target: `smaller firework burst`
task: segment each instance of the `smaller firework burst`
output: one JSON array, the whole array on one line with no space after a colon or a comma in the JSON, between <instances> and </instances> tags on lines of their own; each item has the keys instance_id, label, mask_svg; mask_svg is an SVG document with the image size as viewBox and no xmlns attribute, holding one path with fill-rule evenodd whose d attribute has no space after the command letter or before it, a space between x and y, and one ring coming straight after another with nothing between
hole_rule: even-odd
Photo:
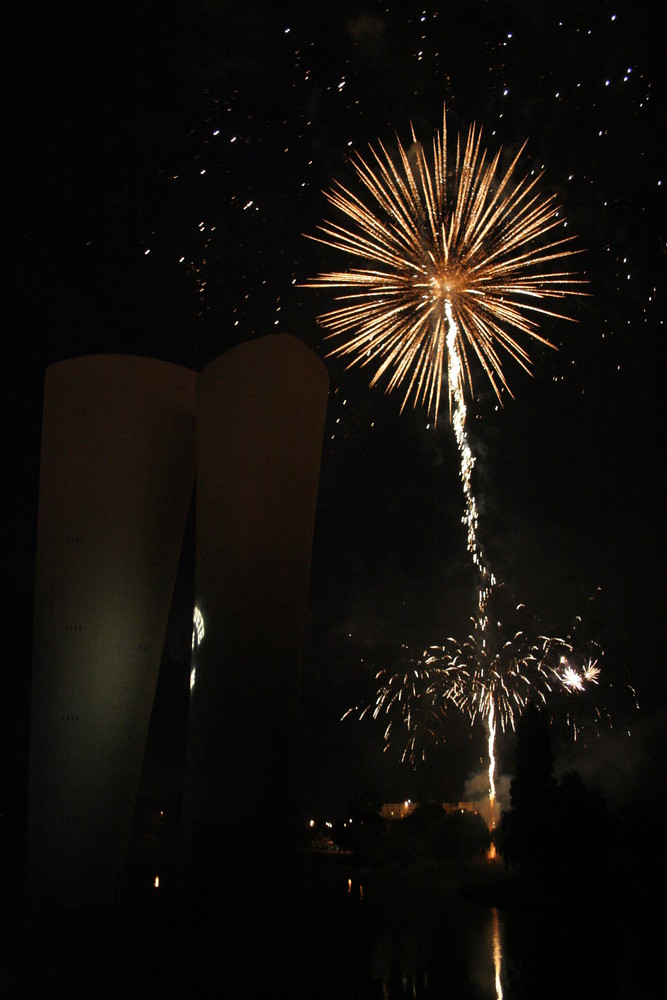
<instances>
[{"instance_id":1,"label":"smaller firework burst","mask_svg":"<svg viewBox=\"0 0 667 1000\"><path fill-rule=\"evenodd\" d=\"M492 790L496 727L503 731L512 730L530 701L546 708L555 716L564 704L567 722L576 740L584 725L585 718L591 715L596 726L607 714L598 707L594 695L600 683L602 650L579 635L581 619L562 637L545 635L538 619L529 615L524 604L519 604L500 620L492 614L473 619L471 632L463 642L451 637L413 657L404 646L405 664L392 672L381 670L376 676L378 686L374 700L368 704L350 709L345 717L355 713L360 719L370 715L385 722L384 736L385 750L401 737L404 742L403 759L414 764L427 755L428 748L444 740L447 714L451 707L467 715L472 723L481 719L489 734L490 784ZM492 593L492 611L498 611L498 590ZM580 711L574 711L573 695Z\"/></svg>"}]
</instances>

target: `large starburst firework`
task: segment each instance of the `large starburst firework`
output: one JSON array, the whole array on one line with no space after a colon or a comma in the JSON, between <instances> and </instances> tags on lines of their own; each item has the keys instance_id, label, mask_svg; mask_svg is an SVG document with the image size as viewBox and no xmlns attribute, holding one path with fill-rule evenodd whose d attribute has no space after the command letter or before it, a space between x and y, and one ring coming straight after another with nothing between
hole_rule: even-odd
<instances>
[{"instance_id":1,"label":"large starburst firework","mask_svg":"<svg viewBox=\"0 0 667 1000\"><path fill-rule=\"evenodd\" d=\"M557 235L564 221L554 197L543 197L535 190L542 174L512 180L523 146L504 173L499 173L501 150L490 160L481 144L481 129L471 125L464 147L458 139L453 171L448 167L445 112L441 131L434 136L432 163L412 132L413 146L407 151L398 139L396 162L380 141L379 150L370 146L370 160L357 155L351 161L365 191L365 199L339 184L325 196L346 218L347 225L329 222L319 227L322 236L312 238L365 262L367 266L323 273L307 283L312 287L337 288L342 305L317 318L339 343L330 354L352 356L351 365L378 363L371 385L391 370L387 391L407 383L403 406L412 395L414 403L423 402L437 419L446 364L450 410L457 389L472 388L468 351L472 348L498 395L507 384L502 365L504 352L528 370L530 358L516 334L549 344L537 331L540 315L565 317L542 306L541 300L583 294L582 281L556 263L578 252L569 245L574 237Z\"/></svg>"}]
</instances>

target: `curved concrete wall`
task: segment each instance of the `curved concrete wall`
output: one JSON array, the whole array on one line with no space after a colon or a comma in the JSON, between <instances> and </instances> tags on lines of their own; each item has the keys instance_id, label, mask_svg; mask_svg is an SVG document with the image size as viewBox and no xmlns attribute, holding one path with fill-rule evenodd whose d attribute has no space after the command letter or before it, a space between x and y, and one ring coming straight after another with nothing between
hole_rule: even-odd
<instances>
[{"instance_id":1,"label":"curved concrete wall","mask_svg":"<svg viewBox=\"0 0 667 1000\"><path fill-rule=\"evenodd\" d=\"M37 548L29 776L28 876L34 888L57 889L75 903L109 900L124 864L167 621L193 481L196 374L182 367L150 359L110 355L78 358L51 366L45 378Z\"/></svg>"},{"instance_id":2,"label":"curved concrete wall","mask_svg":"<svg viewBox=\"0 0 667 1000\"><path fill-rule=\"evenodd\" d=\"M328 384L326 366L304 343L288 335L274 335L245 343L220 357L199 376L197 404L196 574L195 595L206 629L193 655L195 670L189 717L185 799L186 863L193 880L223 874L228 890L259 872L260 881L278 864L284 866L291 831L296 725L314 522Z\"/></svg>"}]
</instances>

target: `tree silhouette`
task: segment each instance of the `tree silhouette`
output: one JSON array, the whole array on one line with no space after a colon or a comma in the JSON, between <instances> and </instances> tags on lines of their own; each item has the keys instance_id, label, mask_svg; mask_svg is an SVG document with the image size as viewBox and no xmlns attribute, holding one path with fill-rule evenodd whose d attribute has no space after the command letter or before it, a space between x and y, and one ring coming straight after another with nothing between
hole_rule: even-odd
<instances>
[{"instance_id":1,"label":"tree silhouette","mask_svg":"<svg viewBox=\"0 0 667 1000\"><path fill-rule=\"evenodd\" d=\"M608 860L612 825L611 817L607 804L601 795L585 787L579 774L574 771L567 773L561 778L555 793L554 821L552 830L553 850L552 865L561 879L584 888L596 878Z\"/></svg>"},{"instance_id":2,"label":"tree silhouette","mask_svg":"<svg viewBox=\"0 0 667 1000\"><path fill-rule=\"evenodd\" d=\"M543 869L550 852L553 829L554 801L555 792L554 765L547 716L532 704L526 708L516 726L515 774L510 787L511 811L503 814L500 833L500 848L507 864L533 865Z\"/></svg>"},{"instance_id":3,"label":"tree silhouette","mask_svg":"<svg viewBox=\"0 0 667 1000\"><path fill-rule=\"evenodd\" d=\"M529 705L517 726L517 739L515 751L516 771L510 787L511 810L504 813L501 822L499 844L505 863L534 871L544 880L562 891L587 890L598 877L606 864L611 836L611 817L603 796L586 788L577 771L568 772L557 782L554 777L554 766L548 719L545 713Z\"/></svg>"}]
</instances>

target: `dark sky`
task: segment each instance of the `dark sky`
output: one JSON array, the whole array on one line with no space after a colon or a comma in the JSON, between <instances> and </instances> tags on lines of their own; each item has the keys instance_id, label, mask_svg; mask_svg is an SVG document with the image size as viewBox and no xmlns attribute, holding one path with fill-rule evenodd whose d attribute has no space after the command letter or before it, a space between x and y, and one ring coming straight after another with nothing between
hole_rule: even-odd
<instances>
[{"instance_id":1,"label":"dark sky","mask_svg":"<svg viewBox=\"0 0 667 1000\"><path fill-rule=\"evenodd\" d=\"M618 796L662 787L667 698L663 657L662 501L664 328L665 178L659 157L663 130L665 14L652 3L495 2L443 3L230 4L213 0L201 4L138 2L125 18L112 7L75 15L36 9L10 43L5 248L9 322L3 338L7 440L6 672L2 794L13 803L24 781L41 396L44 367L72 355L109 351L152 355L199 369L227 348L255 336L286 330L326 355L315 316L329 305L325 294L299 287L319 270L342 265L336 254L304 239L330 211L321 192L335 179L352 184L349 154L376 140L409 142L409 124L428 143L447 103L450 138L476 120L491 150L515 151L526 138L525 169L547 167L541 190L556 194L584 252L578 264L590 281L591 298L572 304L577 325L546 321L541 330L560 351L535 350L533 379L509 363L506 372L515 397L501 409L480 377L470 423L483 542L497 576L553 630L582 613L604 648L605 698L613 702L614 727L589 746L564 744L561 759ZM455 441L446 421L434 432L422 411L399 413L400 399L367 388L367 378L329 360L331 392L324 446L304 668L303 791L309 807L336 808L367 783L382 797L463 796L465 781L479 769L484 733L455 718L430 764L415 774L382 753L381 729L338 722L343 710L372 691L373 668L393 665L404 642L416 648L463 631L474 600L463 534ZM151 735L156 783L173 776L182 747L189 591L187 554ZM637 689L639 712L627 693L628 680ZM511 740L506 740L503 763L511 770Z\"/></svg>"}]
</instances>

